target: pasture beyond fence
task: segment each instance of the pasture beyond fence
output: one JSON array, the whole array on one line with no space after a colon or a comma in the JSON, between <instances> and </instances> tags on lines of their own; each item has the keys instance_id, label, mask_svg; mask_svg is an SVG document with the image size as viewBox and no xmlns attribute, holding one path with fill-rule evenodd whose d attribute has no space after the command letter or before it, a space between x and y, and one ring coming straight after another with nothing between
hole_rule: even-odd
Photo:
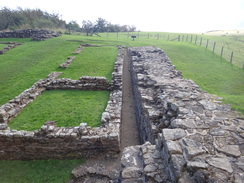
<instances>
[{"instance_id":1,"label":"pasture beyond fence","mask_svg":"<svg viewBox=\"0 0 244 183\"><path fill-rule=\"evenodd\" d=\"M114 33L109 32L101 34L104 37L127 38L132 40L141 39L151 39L167 41L179 41L191 43L200 46L205 47L205 48L210 50L214 53L220 56L220 57L241 68L244 69L244 58L242 54L241 56L242 49L234 50L231 48L228 42L219 42L214 40L215 36L211 36L211 40L209 37L203 35L191 34L185 34L179 35L175 33L168 33L138 32L118 32Z\"/></svg>"}]
</instances>

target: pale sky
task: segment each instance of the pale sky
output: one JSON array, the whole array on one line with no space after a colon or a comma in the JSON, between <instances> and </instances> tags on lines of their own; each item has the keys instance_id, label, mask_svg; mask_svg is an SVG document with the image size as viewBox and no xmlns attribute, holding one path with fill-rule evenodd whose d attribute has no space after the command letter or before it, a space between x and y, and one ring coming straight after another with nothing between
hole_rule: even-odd
<instances>
[{"instance_id":1,"label":"pale sky","mask_svg":"<svg viewBox=\"0 0 244 183\"><path fill-rule=\"evenodd\" d=\"M59 13L67 23L72 20L74 20L81 25L83 20L90 20L94 22L100 17L105 19L113 24L128 25L136 25L137 30L146 31L175 32L204 32L214 30L223 30L244 29L244 0L119 0L121 1L113 0L0 0L0 8L5 6L12 9L16 9L17 7L34 9L38 8L49 13Z\"/></svg>"}]
</instances>

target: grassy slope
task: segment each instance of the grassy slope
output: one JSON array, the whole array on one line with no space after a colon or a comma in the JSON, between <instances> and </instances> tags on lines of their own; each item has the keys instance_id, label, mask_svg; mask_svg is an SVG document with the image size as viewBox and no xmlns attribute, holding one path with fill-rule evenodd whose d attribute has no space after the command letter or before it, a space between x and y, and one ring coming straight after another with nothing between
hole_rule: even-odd
<instances>
[{"instance_id":1,"label":"grassy slope","mask_svg":"<svg viewBox=\"0 0 244 183\"><path fill-rule=\"evenodd\" d=\"M0 182L3 183L62 183L69 182L67 181L71 178L70 176L70 172L77 166L84 162L84 160L37 160L35 161L0 161Z\"/></svg>"},{"instance_id":2,"label":"grassy slope","mask_svg":"<svg viewBox=\"0 0 244 183\"><path fill-rule=\"evenodd\" d=\"M57 127L66 127L79 126L80 122L85 122L93 127L100 126L101 117L102 113L105 109L107 102L109 98L109 91L89 91L67 90L52 90L50 91L46 91L27 107L23 111L18 117L13 120L9 125L11 129L24 130L35 130L39 129L47 121L56 121Z\"/></svg>"},{"instance_id":3,"label":"grassy slope","mask_svg":"<svg viewBox=\"0 0 244 183\"><path fill-rule=\"evenodd\" d=\"M34 42L29 39L24 39L20 41L25 43L24 44L13 49L0 56L0 105L1 105L12 99L23 91L31 86L35 82L46 77L51 72L56 70L61 63L65 61L68 56L78 47L78 43L66 41L61 36L60 38L50 39L43 42ZM14 41L19 42L20 39L10 39ZM0 39L1 42L7 39Z\"/></svg>"}]
</instances>

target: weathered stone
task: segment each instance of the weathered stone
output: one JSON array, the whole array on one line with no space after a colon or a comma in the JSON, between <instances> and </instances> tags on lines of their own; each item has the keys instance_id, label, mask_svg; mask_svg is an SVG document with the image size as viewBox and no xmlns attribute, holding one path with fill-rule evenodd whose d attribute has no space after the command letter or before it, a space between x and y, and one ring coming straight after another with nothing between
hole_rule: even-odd
<instances>
[{"instance_id":1,"label":"weathered stone","mask_svg":"<svg viewBox=\"0 0 244 183\"><path fill-rule=\"evenodd\" d=\"M233 169L230 162L229 161L226 157L210 157L206 159L207 163L210 165L215 167L226 171L230 173L234 172L233 171Z\"/></svg>"},{"instance_id":2,"label":"weathered stone","mask_svg":"<svg viewBox=\"0 0 244 183\"><path fill-rule=\"evenodd\" d=\"M177 140L182 138L187 135L186 134L185 130L181 129L164 129L162 130L163 138L166 140Z\"/></svg>"},{"instance_id":3,"label":"weathered stone","mask_svg":"<svg viewBox=\"0 0 244 183\"><path fill-rule=\"evenodd\" d=\"M198 147L191 146L188 146L184 147L184 149L186 156L188 160L191 160L193 157L198 156L205 153L205 151Z\"/></svg>"},{"instance_id":4,"label":"weathered stone","mask_svg":"<svg viewBox=\"0 0 244 183\"><path fill-rule=\"evenodd\" d=\"M187 164L187 168L191 170L203 169L207 169L209 166L207 163L194 161L188 161Z\"/></svg>"},{"instance_id":5,"label":"weathered stone","mask_svg":"<svg viewBox=\"0 0 244 183\"><path fill-rule=\"evenodd\" d=\"M224 153L225 154L230 156L239 157L241 154L240 150L238 145L228 145L224 146L220 148L216 149L219 151Z\"/></svg>"},{"instance_id":6,"label":"weathered stone","mask_svg":"<svg viewBox=\"0 0 244 183\"><path fill-rule=\"evenodd\" d=\"M217 108L217 105L216 104L211 102L207 100L202 100L198 102L203 105L203 107L207 110L213 110Z\"/></svg>"},{"instance_id":7,"label":"weathered stone","mask_svg":"<svg viewBox=\"0 0 244 183\"><path fill-rule=\"evenodd\" d=\"M174 128L181 128L185 129L190 128L197 128L197 127L194 120L192 119L176 119L171 122L171 126Z\"/></svg>"},{"instance_id":8,"label":"weathered stone","mask_svg":"<svg viewBox=\"0 0 244 183\"><path fill-rule=\"evenodd\" d=\"M184 155L171 155L171 162L174 169L175 175L177 179L181 177L182 173L183 169L184 171L184 167L186 163L186 162L183 156Z\"/></svg>"},{"instance_id":9,"label":"weathered stone","mask_svg":"<svg viewBox=\"0 0 244 183\"><path fill-rule=\"evenodd\" d=\"M145 172L155 172L157 170L157 166L156 166L152 164L148 164L150 165L146 165L146 167L144 169Z\"/></svg>"},{"instance_id":10,"label":"weathered stone","mask_svg":"<svg viewBox=\"0 0 244 183\"><path fill-rule=\"evenodd\" d=\"M143 170L137 167L129 167L125 168L122 172L122 178L126 179L139 178L142 176Z\"/></svg>"},{"instance_id":11,"label":"weathered stone","mask_svg":"<svg viewBox=\"0 0 244 183\"><path fill-rule=\"evenodd\" d=\"M168 139L165 143L166 146L170 154L182 154L182 149L179 143L180 142L169 140Z\"/></svg>"}]
</instances>

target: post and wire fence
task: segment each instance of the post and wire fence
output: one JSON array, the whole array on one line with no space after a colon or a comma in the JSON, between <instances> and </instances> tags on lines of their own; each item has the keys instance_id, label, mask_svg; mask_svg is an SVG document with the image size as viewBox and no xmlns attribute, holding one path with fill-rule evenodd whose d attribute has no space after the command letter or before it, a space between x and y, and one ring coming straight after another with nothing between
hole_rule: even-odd
<instances>
[{"instance_id":1,"label":"post and wire fence","mask_svg":"<svg viewBox=\"0 0 244 183\"><path fill-rule=\"evenodd\" d=\"M186 42L194 44L198 46L205 47L205 48L210 50L214 53L218 55L222 58L225 59L231 63L235 65L244 69L244 60L241 55L237 51L233 50L230 49L228 43L222 44L217 42L212 39L210 39L207 37L199 35L195 35L185 34L181 35L173 34L161 33L133 32L118 32L114 33L108 32L103 35L104 36L110 37L125 38L131 38L133 35L133 41L136 37L136 39L150 39L168 41L177 41ZM243 61L243 63L240 62Z\"/></svg>"}]
</instances>

